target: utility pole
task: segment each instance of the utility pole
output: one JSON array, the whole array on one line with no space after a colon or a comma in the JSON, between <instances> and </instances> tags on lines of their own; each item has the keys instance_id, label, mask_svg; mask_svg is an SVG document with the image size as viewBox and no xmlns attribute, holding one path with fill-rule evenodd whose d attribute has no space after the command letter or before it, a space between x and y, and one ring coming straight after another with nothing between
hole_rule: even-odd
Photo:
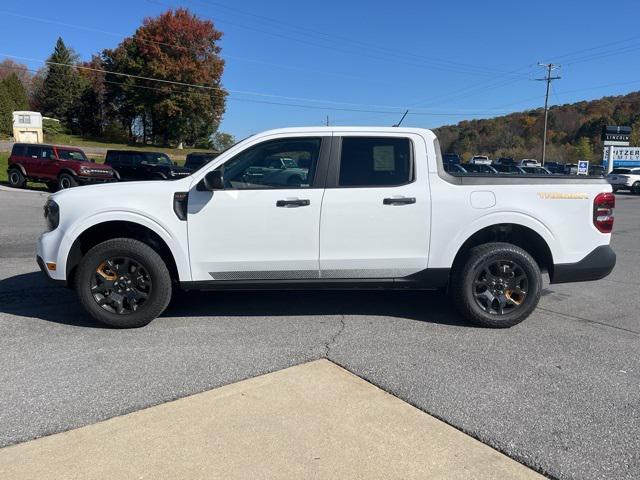
<instances>
[{"instance_id":1,"label":"utility pole","mask_svg":"<svg viewBox=\"0 0 640 480\"><path fill-rule=\"evenodd\" d=\"M541 162L543 166L545 162L546 152L547 133L548 117L548 100L551 81L562 78L559 76L551 76L552 71L560 67L559 65L555 65L551 63L547 64L539 63L538 65L547 69L545 78L539 78L535 80L542 81L546 81L546 90L544 110L544 128L543 135L542 158Z\"/></svg>"},{"instance_id":2,"label":"utility pole","mask_svg":"<svg viewBox=\"0 0 640 480\"><path fill-rule=\"evenodd\" d=\"M329 117L330 116L326 115L326 126L329 126Z\"/></svg>"}]
</instances>

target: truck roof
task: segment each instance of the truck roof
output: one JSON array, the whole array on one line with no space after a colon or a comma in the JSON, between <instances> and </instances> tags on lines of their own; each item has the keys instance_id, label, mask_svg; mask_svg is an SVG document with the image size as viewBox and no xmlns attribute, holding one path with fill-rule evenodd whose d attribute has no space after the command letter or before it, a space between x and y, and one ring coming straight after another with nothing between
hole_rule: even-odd
<instances>
[{"instance_id":1,"label":"truck roof","mask_svg":"<svg viewBox=\"0 0 640 480\"><path fill-rule=\"evenodd\" d=\"M297 127L273 129L261 132L255 135L260 137L278 134L291 134L302 133L325 132L332 132L343 133L356 132L360 133L364 132L379 133L394 133L415 134L435 138L435 134L429 129L409 127L393 127L389 126L385 127L365 126L310 126L306 127Z\"/></svg>"}]
</instances>

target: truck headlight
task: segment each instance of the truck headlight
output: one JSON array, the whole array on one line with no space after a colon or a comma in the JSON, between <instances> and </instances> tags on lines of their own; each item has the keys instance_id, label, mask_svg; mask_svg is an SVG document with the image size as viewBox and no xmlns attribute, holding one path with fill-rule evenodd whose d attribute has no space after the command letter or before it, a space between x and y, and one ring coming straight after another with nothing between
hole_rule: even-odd
<instances>
[{"instance_id":1,"label":"truck headlight","mask_svg":"<svg viewBox=\"0 0 640 480\"><path fill-rule=\"evenodd\" d=\"M50 231L51 231L57 228L59 224L59 206L53 199L48 199L44 206L44 216L48 227Z\"/></svg>"}]
</instances>

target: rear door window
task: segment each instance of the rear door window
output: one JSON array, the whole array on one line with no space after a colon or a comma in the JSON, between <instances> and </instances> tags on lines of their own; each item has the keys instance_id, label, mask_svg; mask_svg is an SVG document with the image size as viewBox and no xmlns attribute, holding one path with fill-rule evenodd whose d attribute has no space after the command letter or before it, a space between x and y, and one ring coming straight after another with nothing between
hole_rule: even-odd
<instances>
[{"instance_id":1,"label":"rear door window","mask_svg":"<svg viewBox=\"0 0 640 480\"><path fill-rule=\"evenodd\" d=\"M40 158L52 160L55 159L53 148L49 147L42 147L41 149Z\"/></svg>"},{"instance_id":2,"label":"rear door window","mask_svg":"<svg viewBox=\"0 0 640 480\"><path fill-rule=\"evenodd\" d=\"M340 157L339 186L344 187L377 187L398 186L413 182L413 164L411 142L408 138L384 137L343 137Z\"/></svg>"},{"instance_id":3,"label":"rear door window","mask_svg":"<svg viewBox=\"0 0 640 480\"><path fill-rule=\"evenodd\" d=\"M124 153L119 153L117 157L118 161L119 166L129 167L133 165L133 158L132 154L122 152Z\"/></svg>"},{"instance_id":4,"label":"rear door window","mask_svg":"<svg viewBox=\"0 0 640 480\"><path fill-rule=\"evenodd\" d=\"M33 145L29 145L26 149L26 156L34 158L39 158L42 150L42 148L38 146Z\"/></svg>"}]
</instances>

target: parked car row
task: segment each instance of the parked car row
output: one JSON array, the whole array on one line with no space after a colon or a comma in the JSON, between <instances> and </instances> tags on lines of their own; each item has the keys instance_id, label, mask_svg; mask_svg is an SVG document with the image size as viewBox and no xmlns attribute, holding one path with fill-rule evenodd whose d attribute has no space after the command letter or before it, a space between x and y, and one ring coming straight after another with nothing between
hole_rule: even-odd
<instances>
[{"instance_id":1,"label":"parked car row","mask_svg":"<svg viewBox=\"0 0 640 480\"><path fill-rule=\"evenodd\" d=\"M563 175L576 174L578 169L577 164L565 164L553 161L545 162L544 166L539 163L536 159L524 159L517 161L510 157L501 157L495 160L491 160L487 156L477 155L473 156L467 163L461 163L460 155L453 153L448 153L443 155L443 164L446 171L455 174L503 174L520 175L524 174L535 175ZM602 165L590 165L588 175L602 176L606 174Z\"/></svg>"},{"instance_id":2,"label":"parked car row","mask_svg":"<svg viewBox=\"0 0 640 480\"><path fill-rule=\"evenodd\" d=\"M15 143L8 161L7 173L10 186L24 188L28 181L45 183L50 192L85 184L135 180L171 180L186 177L216 157L217 153L188 153L184 167L179 166L164 153L132 150L107 150L104 164L96 163L88 158L80 148L51 145Z\"/></svg>"}]
</instances>

